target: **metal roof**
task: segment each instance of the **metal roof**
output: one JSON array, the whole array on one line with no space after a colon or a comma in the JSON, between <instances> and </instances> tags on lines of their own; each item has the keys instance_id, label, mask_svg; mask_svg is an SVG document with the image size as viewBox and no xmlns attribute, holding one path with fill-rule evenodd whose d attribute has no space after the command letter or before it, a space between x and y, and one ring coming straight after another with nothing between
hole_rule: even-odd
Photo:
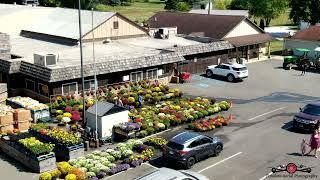
<instances>
[{"instance_id":1,"label":"metal roof","mask_svg":"<svg viewBox=\"0 0 320 180\"><path fill-rule=\"evenodd\" d=\"M94 105L87 110L88 113L94 114L96 113L95 110L97 105L97 113L98 117L99 115L100 117L105 115L109 113L108 112L112 110L112 109L116 109L115 111L119 112L121 111L125 111L126 109L116 105L115 104L103 101L98 101L96 104L96 105Z\"/></svg>"},{"instance_id":2,"label":"metal roof","mask_svg":"<svg viewBox=\"0 0 320 180\"><path fill-rule=\"evenodd\" d=\"M56 36L68 38L73 39L79 39L79 33L78 12L76 9L56 8L51 12L47 14L47 15L37 22L23 29L23 30L27 31ZM86 10L82 10L81 15L82 35L89 33L92 29L92 20L91 11ZM95 11L93 14L93 20L94 18L93 27L95 28L113 16L116 13L110 12L99 12Z\"/></svg>"},{"instance_id":3,"label":"metal roof","mask_svg":"<svg viewBox=\"0 0 320 180\"><path fill-rule=\"evenodd\" d=\"M79 39L78 9L75 9L52 7L42 7L38 6L34 7L30 6L26 6L7 4L0 4L0 23L1 31L10 34L18 34L22 30L38 33L61 37L73 39ZM81 15L82 33L83 35L91 31L92 26L91 23L91 11L85 10L81 10ZM106 12L94 11L94 28L110 18L116 14L113 12Z\"/></svg>"},{"instance_id":4,"label":"metal roof","mask_svg":"<svg viewBox=\"0 0 320 180\"><path fill-rule=\"evenodd\" d=\"M239 16L244 16L248 17L249 15L249 11L247 10L210 10L210 15L222 15ZM193 9L189 11L189 13L202 14L208 14L208 10L206 9Z\"/></svg>"}]
</instances>

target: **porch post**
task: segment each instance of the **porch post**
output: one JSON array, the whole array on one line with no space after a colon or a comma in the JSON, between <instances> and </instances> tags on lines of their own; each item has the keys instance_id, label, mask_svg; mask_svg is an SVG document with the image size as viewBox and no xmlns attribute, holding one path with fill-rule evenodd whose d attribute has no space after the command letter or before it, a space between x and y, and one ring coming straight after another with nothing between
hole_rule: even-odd
<instances>
[{"instance_id":1,"label":"porch post","mask_svg":"<svg viewBox=\"0 0 320 180\"><path fill-rule=\"evenodd\" d=\"M271 52L270 44L270 40L268 43L268 57L270 60L270 50Z\"/></svg>"},{"instance_id":2,"label":"porch post","mask_svg":"<svg viewBox=\"0 0 320 180\"><path fill-rule=\"evenodd\" d=\"M247 55L247 61L249 61L249 57L250 59L249 54L249 44L247 47L247 53L246 51Z\"/></svg>"},{"instance_id":3,"label":"porch post","mask_svg":"<svg viewBox=\"0 0 320 180\"><path fill-rule=\"evenodd\" d=\"M236 48L236 62L240 62L239 59L239 51L237 46Z\"/></svg>"},{"instance_id":4,"label":"porch post","mask_svg":"<svg viewBox=\"0 0 320 180\"><path fill-rule=\"evenodd\" d=\"M258 60L260 60L260 44L258 44L258 50L257 54L258 56Z\"/></svg>"}]
</instances>

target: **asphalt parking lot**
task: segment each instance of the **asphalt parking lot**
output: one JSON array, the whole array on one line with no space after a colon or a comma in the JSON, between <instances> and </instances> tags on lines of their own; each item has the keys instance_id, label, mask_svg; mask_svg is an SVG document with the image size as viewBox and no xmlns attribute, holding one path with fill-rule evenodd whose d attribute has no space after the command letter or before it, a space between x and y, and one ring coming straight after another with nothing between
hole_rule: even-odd
<instances>
[{"instance_id":1,"label":"asphalt parking lot","mask_svg":"<svg viewBox=\"0 0 320 180\"><path fill-rule=\"evenodd\" d=\"M249 77L242 82L233 83L229 83L220 79L210 78L199 75L193 75L190 83L180 84L171 86L181 88L186 95L212 97L220 99L230 99L234 106L225 115L231 114L235 117L230 125L213 131L208 132L205 134L218 136L223 140L225 147L222 153L217 157L213 157L202 161L193 166L192 170L207 176L209 179L238 180L288 179L320 179L320 159L310 156L300 156L300 143L303 138L309 139L310 135L306 133L296 132L292 127L291 123L293 115L297 112L299 108L308 102L319 99L320 86L319 84L320 74L307 72L305 76L300 76L301 72L294 70L287 71L281 68L282 62L278 60L268 60L247 65L249 70ZM38 177L34 174L28 173L21 167L0 154L0 173L5 175L6 179L16 180L17 179L35 179ZM115 176L110 177L105 179L114 180L129 180L156 169L167 165L163 164L160 156L148 163L135 169L131 169ZM313 168L311 173L297 172L290 177L287 172L271 173L271 168L286 164L293 163ZM171 129L159 135L168 139L180 132L186 131L185 127L180 126ZM176 167L168 166L172 168Z\"/></svg>"}]
</instances>

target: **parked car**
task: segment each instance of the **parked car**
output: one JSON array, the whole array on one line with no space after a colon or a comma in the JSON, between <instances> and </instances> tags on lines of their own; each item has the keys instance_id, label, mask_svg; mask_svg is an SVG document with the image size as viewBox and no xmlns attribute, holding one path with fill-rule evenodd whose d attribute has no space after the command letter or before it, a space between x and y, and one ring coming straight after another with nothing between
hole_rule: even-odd
<instances>
[{"instance_id":1,"label":"parked car","mask_svg":"<svg viewBox=\"0 0 320 180\"><path fill-rule=\"evenodd\" d=\"M192 171L182 171L184 170L179 171L167 168L159 168L159 169L143 176L135 179L136 180L173 180L171 179L180 180L210 180L205 176L200 174Z\"/></svg>"},{"instance_id":2,"label":"parked car","mask_svg":"<svg viewBox=\"0 0 320 180\"><path fill-rule=\"evenodd\" d=\"M314 130L317 123L320 119L320 101L317 101L310 103L305 106L302 108L300 108L300 112L295 115L293 121L293 127L298 129L307 130L311 131Z\"/></svg>"},{"instance_id":3,"label":"parked car","mask_svg":"<svg viewBox=\"0 0 320 180\"><path fill-rule=\"evenodd\" d=\"M223 149L223 143L219 138L215 137L211 137L191 132L184 132L177 135L170 139L168 143L165 147L163 153L163 159L170 161L172 160L188 169L192 167L195 163L203 159L213 155L217 156Z\"/></svg>"},{"instance_id":4,"label":"parked car","mask_svg":"<svg viewBox=\"0 0 320 180\"><path fill-rule=\"evenodd\" d=\"M232 82L236 80L241 80L248 77L248 70L246 66L241 64L235 63L222 63L224 64L216 65L212 65L207 67L206 74L208 77L217 76L226 77L229 82Z\"/></svg>"}]
</instances>

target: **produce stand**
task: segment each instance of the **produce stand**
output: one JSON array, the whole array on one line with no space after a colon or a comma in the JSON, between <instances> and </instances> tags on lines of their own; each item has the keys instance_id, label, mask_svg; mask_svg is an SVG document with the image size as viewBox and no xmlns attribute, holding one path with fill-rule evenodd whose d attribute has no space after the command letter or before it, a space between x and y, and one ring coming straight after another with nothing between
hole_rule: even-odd
<instances>
[{"instance_id":1,"label":"produce stand","mask_svg":"<svg viewBox=\"0 0 320 180\"><path fill-rule=\"evenodd\" d=\"M56 167L56 161L55 154L52 152L48 154L39 156L37 157L31 156L26 153L13 143L12 142L1 139L0 142L0 148L4 153L13 158L34 172L39 173L52 170Z\"/></svg>"},{"instance_id":2,"label":"produce stand","mask_svg":"<svg viewBox=\"0 0 320 180\"><path fill-rule=\"evenodd\" d=\"M27 109L31 111L31 118L32 118L34 123L36 123L38 119L46 117L50 117L49 107L44 104L40 103L37 101L27 97L21 97L17 96L17 97L8 98L6 101L7 105L9 105L14 108L23 108Z\"/></svg>"}]
</instances>

